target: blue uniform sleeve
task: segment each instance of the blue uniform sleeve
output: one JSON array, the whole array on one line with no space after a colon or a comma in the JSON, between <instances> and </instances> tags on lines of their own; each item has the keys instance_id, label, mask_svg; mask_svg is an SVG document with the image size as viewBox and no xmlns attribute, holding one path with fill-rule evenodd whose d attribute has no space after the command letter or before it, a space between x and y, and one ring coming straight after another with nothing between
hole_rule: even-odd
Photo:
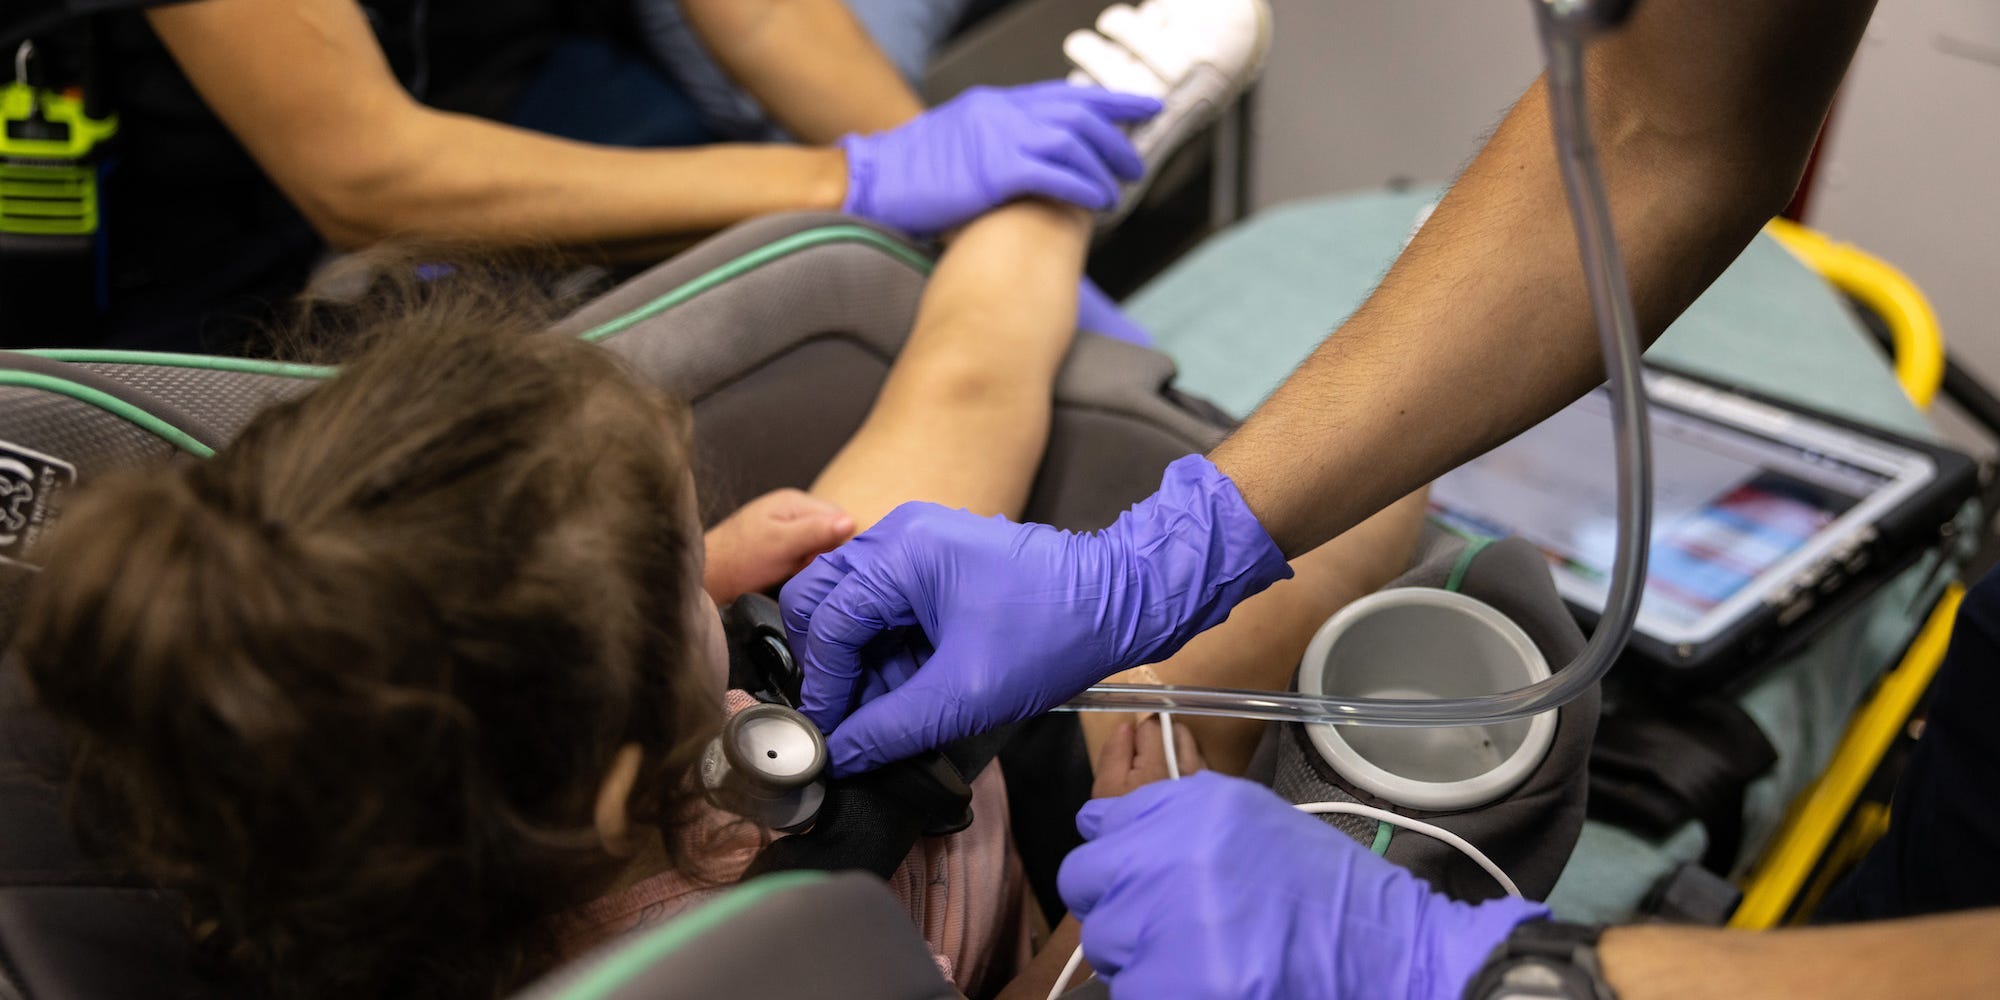
<instances>
[{"instance_id":1,"label":"blue uniform sleeve","mask_svg":"<svg viewBox=\"0 0 2000 1000\"><path fill-rule=\"evenodd\" d=\"M1927 724L1893 794L1890 829L1819 910L1820 920L1870 920L2000 905L2000 727L1994 716L2000 709L2000 568L1995 568L1971 588L1958 613L1947 655L1934 682Z\"/></svg>"}]
</instances>

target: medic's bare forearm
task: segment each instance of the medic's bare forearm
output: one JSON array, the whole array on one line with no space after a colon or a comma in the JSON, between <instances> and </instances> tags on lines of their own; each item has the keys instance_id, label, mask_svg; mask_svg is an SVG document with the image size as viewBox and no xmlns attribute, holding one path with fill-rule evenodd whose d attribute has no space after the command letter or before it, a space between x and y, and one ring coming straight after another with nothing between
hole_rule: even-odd
<instances>
[{"instance_id":1,"label":"medic's bare forearm","mask_svg":"<svg viewBox=\"0 0 2000 1000\"><path fill-rule=\"evenodd\" d=\"M869 37L842 0L682 0L687 17L721 65L760 102L769 113L803 142L828 143L849 132L879 132L900 125L922 112L923 104Z\"/></svg>"},{"instance_id":2,"label":"medic's bare forearm","mask_svg":"<svg viewBox=\"0 0 2000 1000\"><path fill-rule=\"evenodd\" d=\"M473 241L483 245L603 245L681 234L700 234L776 211L837 210L847 190L845 156L836 148L722 143L683 149L624 149L568 141L472 117L448 114L416 107L411 139L378 175L357 178L333 200L318 201L302 191L295 198L324 236L337 245L362 245L391 236Z\"/></svg>"},{"instance_id":3,"label":"medic's bare forearm","mask_svg":"<svg viewBox=\"0 0 2000 1000\"><path fill-rule=\"evenodd\" d=\"M328 242L349 248L394 235L495 245L605 244L703 232L774 211L837 208L846 194L846 163L839 149L725 145L683 150L619 149L575 142L422 106L398 83L356 0L199 0L149 9L147 19L207 103Z\"/></svg>"},{"instance_id":4,"label":"medic's bare forearm","mask_svg":"<svg viewBox=\"0 0 2000 1000\"><path fill-rule=\"evenodd\" d=\"M1427 481L1535 423L1602 381L1597 341L1557 168L1544 94L1538 82L1512 110L1369 300L1213 455L1288 556L1310 549ZM1705 288L1791 195L1874 0L1642 0L1625 29L1591 47L1588 57L1593 128L1643 331L1650 342Z\"/></svg>"},{"instance_id":5,"label":"medic's bare forearm","mask_svg":"<svg viewBox=\"0 0 2000 1000\"><path fill-rule=\"evenodd\" d=\"M1742 997L1839 999L1888 997L1911 998L1989 996L2000 990L2000 910L1984 910L1944 916L1761 933L1666 927L1613 928L1603 938L1598 949L1607 979L1622 1000L1735 1000Z\"/></svg>"}]
</instances>

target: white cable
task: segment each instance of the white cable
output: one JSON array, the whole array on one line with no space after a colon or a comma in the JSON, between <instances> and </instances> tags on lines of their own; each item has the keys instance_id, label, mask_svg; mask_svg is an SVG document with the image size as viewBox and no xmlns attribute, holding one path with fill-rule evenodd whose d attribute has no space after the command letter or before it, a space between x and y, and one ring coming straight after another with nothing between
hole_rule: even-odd
<instances>
[{"instance_id":1,"label":"white cable","mask_svg":"<svg viewBox=\"0 0 2000 1000\"><path fill-rule=\"evenodd\" d=\"M1173 718L1171 712L1158 712L1161 724L1163 748L1167 770L1171 779L1176 780L1182 778L1173 731ZM1079 969L1083 959L1083 951L1080 944L1070 956L1046 1000L1055 1000L1068 989L1071 980Z\"/></svg>"},{"instance_id":2,"label":"white cable","mask_svg":"<svg viewBox=\"0 0 2000 1000\"><path fill-rule=\"evenodd\" d=\"M1056 983L1048 991L1048 1000L1055 1000L1070 990L1070 976L1076 976L1076 969L1084 963L1084 946L1079 943L1074 952L1070 952L1070 959L1062 965L1062 976L1056 976Z\"/></svg>"},{"instance_id":3,"label":"white cable","mask_svg":"<svg viewBox=\"0 0 2000 1000\"><path fill-rule=\"evenodd\" d=\"M1508 875L1478 849L1456 834L1437 826L1373 807L1351 802L1316 802L1296 805L1300 811L1312 814L1344 814L1361 816L1430 836L1458 850L1496 880L1509 895L1519 898L1523 895Z\"/></svg>"}]
</instances>

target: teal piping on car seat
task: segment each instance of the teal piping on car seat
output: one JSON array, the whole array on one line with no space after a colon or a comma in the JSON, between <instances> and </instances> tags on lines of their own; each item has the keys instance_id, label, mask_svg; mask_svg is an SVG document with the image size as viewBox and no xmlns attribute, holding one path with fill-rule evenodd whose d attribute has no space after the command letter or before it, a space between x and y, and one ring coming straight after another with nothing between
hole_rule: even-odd
<instances>
[{"instance_id":1,"label":"teal piping on car seat","mask_svg":"<svg viewBox=\"0 0 2000 1000\"><path fill-rule=\"evenodd\" d=\"M693 279L645 305L581 333L581 339L595 342L615 335L635 324L686 301L710 289L797 251L833 242L856 242L870 244L924 274L931 270L933 262L923 255L880 233L861 226L838 224L818 228L783 238L750 252Z\"/></svg>"},{"instance_id":2,"label":"teal piping on car seat","mask_svg":"<svg viewBox=\"0 0 2000 1000\"><path fill-rule=\"evenodd\" d=\"M60 349L27 349L19 353L61 362L142 365L239 372L296 378L324 379L338 372L337 366L281 362L250 358L161 352L64 348Z\"/></svg>"},{"instance_id":3,"label":"teal piping on car seat","mask_svg":"<svg viewBox=\"0 0 2000 1000\"><path fill-rule=\"evenodd\" d=\"M636 940L616 946L616 951L591 967L557 994L563 1000L602 1000L615 994L622 986L665 957L775 895L806 885L827 881L831 876L824 872L799 870L765 875L740 886L716 900L662 926Z\"/></svg>"},{"instance_id":4,"label":"teal piping on car seat","mask_svg":"<svg viewBox=\"0 0 2000 1000\"><path fill-rule=\"evenodd\" d=\"M642 321L756 269L797 252L824 245L843 242L868 244L924 274L933 268L932 260L880 232L852 224L833 224L793 234L735 258L626 313L583 332L579 337L594 342L609 338ZM249 358L178 353L78 348L25 349L19 353L60 362L156 366L236 372L300 379L326 379L339 372L337 366L295 363ZM0 385L17 385L59 393L101 408L153 433L186 452L206 459L214 451L176 426L136 406L92 388L52 376L35 373L0 371Z\"/></svg>"},{"instance_id":5,"label":"teal piping on car seat","mask_svg":"<svg viewBox=\"0 0 2000 1000\"><path fill-rule=\"evenodd\" d=\"M693 279L635 309L583 332L580 337L591 342L609 338L648 318L683 303L707 291L793 253L832 243L848 242L868 244L925 274L934 266L928 257L877 231L851 224L835 224L797 233L748 252ZM60 362L149 365L252 373L295 378L327 378L337 372L337 367L234 357L176 353L76 348L25 349L22 353Z\"/></svg>"},{"instance_id":6,"label":"teal piping on car seat","mask_svg":"<svg viewBox=\"0 0 2000 1000\"><path fill-rule=\"evenodd\" d=\"M117 416L165 440L174 446L197 457L206 458L213 456L213 450L180 428L133 404L97 389L57 377L36 372L0 371L0 386L16 386L51 392L70 397Z\"/></svg>"}]
</instances>

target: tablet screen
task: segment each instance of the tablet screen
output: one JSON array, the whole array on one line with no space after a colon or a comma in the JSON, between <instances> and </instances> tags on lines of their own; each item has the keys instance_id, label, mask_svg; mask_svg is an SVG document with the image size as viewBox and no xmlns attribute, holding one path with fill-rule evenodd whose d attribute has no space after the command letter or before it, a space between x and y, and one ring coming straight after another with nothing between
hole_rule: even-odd
<instances>
[{"instance_id":1,"label":"tablet screen","mask_svg":"<svg viewBox=\"0 0 2000 1000\"><path fill-rule=\"evenodd\" d=\"M1784 415L1761 430L1723 423L1658 403L1651 410L1655 471L1653 534L1639 627L1668 642L1707 639L1792 574L1790 564L1812 565L1811 553L1839 547L1840 536L1869 523L1862 508L1876 509L1916 468L1872 442L1844 449L1845 431L1815 422L1816 434L1799 434L1801 416ZM1445 476L1432 488L1431 511L1448 525L1486 535L1517 534L1543 549L1565 596L1599 610L1606 594L1615 538L1615 464L1607 395L1600 389L1501 447Z\"/></svg>"}]
</instances>

